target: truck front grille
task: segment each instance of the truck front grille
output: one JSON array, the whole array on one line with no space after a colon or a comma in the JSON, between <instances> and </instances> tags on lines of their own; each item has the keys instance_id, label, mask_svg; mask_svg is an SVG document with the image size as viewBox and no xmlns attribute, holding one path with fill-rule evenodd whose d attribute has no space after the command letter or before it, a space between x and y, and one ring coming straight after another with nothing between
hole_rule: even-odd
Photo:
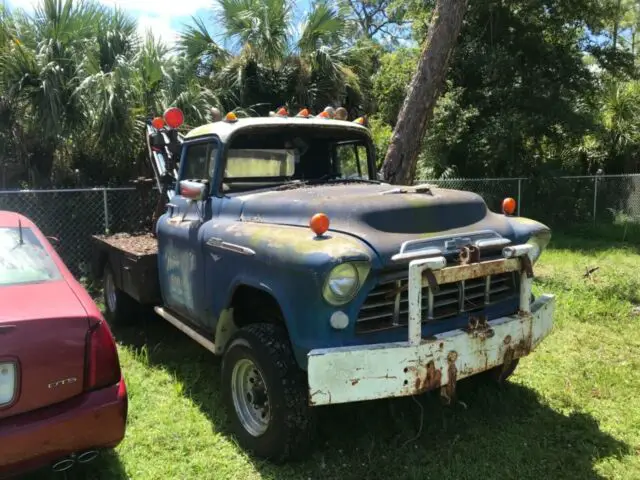
<instances>
[{"instance_id":1,"label":"truck front grille","mask_svg":"<svg viewBox=\"0 0 640 480\"><path fill-rule=\"evenodd\" d=\"M487 306L519 296L518 284L520 275L514 271L501 274L483 277L465 281L440 285L437 293L431 293L430 287L423 287L422 294L423 323L442 320L457 316L463 313L481 311ZM407 278L383 280L372 289L360 310L356 327L357 333L362 333L408 325L408 282Z\"/></svg>"}]
</instances>

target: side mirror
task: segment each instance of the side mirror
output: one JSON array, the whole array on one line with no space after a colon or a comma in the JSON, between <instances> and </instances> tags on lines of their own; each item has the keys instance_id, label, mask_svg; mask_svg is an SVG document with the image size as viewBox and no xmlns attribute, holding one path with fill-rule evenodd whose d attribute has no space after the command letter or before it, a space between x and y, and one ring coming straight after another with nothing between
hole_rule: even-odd
<instances>
[{"instance_id":1,"label":"side mirror","mask_svg":"<svg viewBox=\"0 0 640 480\"><path fill-rule=\"evenodd\" d=\"M185 198L191 201L201 201L205 198L207 191L207 187L204 183L185 180L179 182L179 194Z\"/></svg>"}]
</instances>

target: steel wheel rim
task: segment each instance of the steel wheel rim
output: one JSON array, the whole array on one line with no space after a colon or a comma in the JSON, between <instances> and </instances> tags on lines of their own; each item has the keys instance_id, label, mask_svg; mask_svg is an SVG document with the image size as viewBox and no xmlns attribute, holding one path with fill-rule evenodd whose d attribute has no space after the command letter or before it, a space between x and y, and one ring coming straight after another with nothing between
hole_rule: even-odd
<instances>
[{"instance_id":1,"label":"steel wheel rim","mask_svg":"<svg viewBox=\"0 0 640 480\"><path fill-rule=\"evenodd\" d=\"M116 308L116 303L117 303L115 287L112 274L108 271L105 279L105 283L104 287L107 307L110 312L115 312Z\"/></svg>"},{"instance_id":2,"label":"steel wheel rim","mask_svg":"<svg viewBox=\"0 0 640 480\"><path fill-rule=\"evenodd\" d=\"M238 417L244 429L253 436L257 437L265 433L269 425L270 419L270 407L265 383L261 373L254 363L254 362L248 359L241 359L234 365L231 378L231 393L235 410Z\"/></svg>"}]
</instances>

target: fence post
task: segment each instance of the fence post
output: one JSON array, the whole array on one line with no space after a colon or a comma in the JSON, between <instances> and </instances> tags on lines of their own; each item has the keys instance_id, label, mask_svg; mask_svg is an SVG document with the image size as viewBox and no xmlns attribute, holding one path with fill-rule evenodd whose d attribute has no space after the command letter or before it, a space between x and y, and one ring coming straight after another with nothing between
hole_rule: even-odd
<instances>
[{"instance_id":1,"label":"fence post","mask_svg":"<svg viewBox=\"0 0 640 480\"><path fill-rule=\"evenodd\" d=\"M108 205L107 190L108 189L104 188L102 189L103 193L103 200L104 216L105 230L105 234L109 235L109 212Z\"/></svg>"},{"instance_id":2,"label":"fence post","mask_svg":"<svg viewBox=\"0 0 640 480\"><path fill-rule=\"evenodd\" d=\"M518 184L517 203L517 216L520 216L521 202L522 195L521 190L521 185L522 179L520 178L518 178Z\"/></svg>"},{"instance_id":3,"label":"fence post","mask_svg":"<svg viewBox=\"0 0 640 480\"><path fill-rule=\"evenodd\" d=\"M596 223L596 217L597 201L598 181L598 175L597 175L595 176L594 177L594 189L593 210L593 224L595 227Z\"/></svg>"}]
</instances>

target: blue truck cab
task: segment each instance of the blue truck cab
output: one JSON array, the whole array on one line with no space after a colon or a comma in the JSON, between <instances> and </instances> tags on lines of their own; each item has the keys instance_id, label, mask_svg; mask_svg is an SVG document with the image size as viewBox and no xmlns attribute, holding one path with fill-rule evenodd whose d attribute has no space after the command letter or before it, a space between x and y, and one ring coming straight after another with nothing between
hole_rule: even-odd
<instances>
[{"instance_id":1,"label":"blue truck cab","mask_svg":"<svg viewBox=\"0 0 640 480\"><path fill-rule=\"evenodd\" d=\"M348 402L414 395L437 388L447 402L453 398L457 381L473 375L500 382L512 374L520 358L530 353L549 333L553 324L554 296L532 296L533 267L550 240L550 229L533 220L512 216L513 211L491 212L479 194L427 185L397 186L378 181L372 138L363 118L351 122L329 110L313 117L305 110L291 117L283 109L269 117L237 118L232 112L179 137L169 125L148 125L149 136L163 133L165 141L150 147L150 156L159 182L167 202L154 227L157 250L143 267L126 266L106 237L98 240L97 266L105 276L105 301L108 318L124 319L133 300L154 304L156 313L216 355L222 356L221 383L232 431L243 447L257 455L277 462L304 455L313 443L316 407ZM174 151L178 160L172 168L165 162ZM130 276L137 268L145 273L137 280ZM157 285L157 294L144 294L150 285Z\"/></svg>"}]
</instances>

